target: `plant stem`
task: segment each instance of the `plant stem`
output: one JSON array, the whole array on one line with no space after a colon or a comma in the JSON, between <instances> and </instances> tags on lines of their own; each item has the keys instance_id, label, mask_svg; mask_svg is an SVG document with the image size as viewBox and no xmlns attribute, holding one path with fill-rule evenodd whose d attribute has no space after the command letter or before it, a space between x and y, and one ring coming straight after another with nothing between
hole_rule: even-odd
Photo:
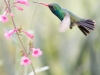
<instances>
[{"instance_id":1,"label":"plant stem","mask_svg":"<svg viewBox=\"0 0 100 75\"><path fill-rule=\"evenodd\" d=\"M28 56L27 53L26 49L23 44L21 39L18 33L18 31L16 31L16 34L19 40L19 41L21 44L23 48L23 49L27 56ZM14 18L12 16L11 18L12 22L15 30L16 29L17 29L16 25L15 24ZM4 0L5 3L8 9L9 13L11 13L11 10L9 4L7 4L6 0ZM36 74L33 64L31 62L31 66L33 70L34 74L35 75L36 75ZM28 58L30 59L29 56Z\"/></svg>"}]
</instances>

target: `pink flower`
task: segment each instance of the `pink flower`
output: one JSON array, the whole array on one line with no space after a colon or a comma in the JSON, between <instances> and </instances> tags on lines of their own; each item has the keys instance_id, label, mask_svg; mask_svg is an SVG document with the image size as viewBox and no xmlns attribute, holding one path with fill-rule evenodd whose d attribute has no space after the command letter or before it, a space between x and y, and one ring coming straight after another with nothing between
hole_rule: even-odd
<instances>
[{"instance_id":1,"label":"pink flower","mask_svg":"<svg viewBox=\"0 0 100 75\"><path fill-rule=\"evenodd\" d=\"M26 31L23 31L28 37L33 38L35 36L30 33Z\"/></svg>"},{"instance_id":2,"label":"pink flower","mask_svg":"<svg viewBox=\"0 0 100 75\"><path fill-rule=\"evenodd\" d=\"M8 33L7 30L4 35L8 40L11 36L13 34L18 30L16 29L12 30L11 29Z\"/></svg>"},{"instance_id":3,"label":"pink flower","mask_svg":"<svg viewBox=\"0 0 100 75\"><path fill-rule=\"evenodd\" d=\"M8 20L7 16L3 15L0 15L0 21L2 21L4 23L8 21Z\"/></svg>"},{"instance_id":4,"label":"pink flower","mask_svg":"<svg viewBox=\"0 0 100 75\"><path fill-rule=\"evenodd\" d=\"M40 57L38 56L42 55L42 50L41 52L39 48L36 48L38 49L32 48L32 52L33 50L32 55L34 57Z\"/></svg>"},{"instance_id":5,"label":"pink flower","mask_svg":"<svg viewBox=\"0 0 100 75\"><path fill-rule=\"evenodd\" d=\"M0 21L4 23L8 21L7 15L7 11L6 11L2 14L4 15L0 15Z\"/></svg>"},{"instance_id":6,"label":"pink flower","mask_svg":"<svg viewBox=\"0 0 100 75\"><path fill-rule=\"evenodd\" d=\"M20 6L15 6L18 10L22 11L24 9L20 7L18 7Z\"/></svg>"},{"instance_id":7,"label":"pink flower","mask_svg":"<svg viewBox=\"0 0 100 75\"><path fill-rule=\"evenodd\" d=\"M28 57L24 56L23 56L20 63L21 65L25 65L25 66L31 63L31 61Z\"/></svg>"},{"instance_id":8,"label":"pink flower","mask_svg":"<svg viewBox=\"0 0 100 75\"><path fill-rule=\"evenodd\" d=\"M27 0L16 0L17 3L23 4L28 6L29 5Z\"/></svg>"}]
</instances>

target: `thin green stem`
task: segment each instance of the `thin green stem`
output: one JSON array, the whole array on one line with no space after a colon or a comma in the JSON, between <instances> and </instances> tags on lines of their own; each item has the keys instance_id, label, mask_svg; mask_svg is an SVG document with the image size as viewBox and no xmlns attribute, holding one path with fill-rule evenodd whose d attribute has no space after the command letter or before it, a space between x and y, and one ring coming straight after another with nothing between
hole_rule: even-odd
<instances>
[{"instance_id":1,"label":"thin green stem","mask_svg":"<svg viewBox=\"0 0 100 75\"><path fill-rule=\"evenodd\" d=\"M22 46L24 51L28 57L26 49L24 46L18 33L18 31L16 31L16 33L20 43L21 43ZM9 4L7 4L6 0L4 0L5 3L8 9L9 13L11 13L11 10ZM16 25L15 24L14 18L12 16L11 18L12 22L15 29L17 29ZM35 75L36 75L36 74L33 64L31 62L31 66L33 70L34 74ZM29 59L30 59L30 58L29 57Z\"/></svg>"},{"instance_id":2,"label":"thin green stem","mask_svg":"<svg viewBox=\"0 0 100 75\"><path fill-rule=\"evenodd\" d=\"M18 33L17 31L16 33L18 38L22 46L25 53L27 54L26 48L24 46ZM16 29L16 27L13 17L11 17L11 19L15 29Z\"/></svg>"}]
</instances>

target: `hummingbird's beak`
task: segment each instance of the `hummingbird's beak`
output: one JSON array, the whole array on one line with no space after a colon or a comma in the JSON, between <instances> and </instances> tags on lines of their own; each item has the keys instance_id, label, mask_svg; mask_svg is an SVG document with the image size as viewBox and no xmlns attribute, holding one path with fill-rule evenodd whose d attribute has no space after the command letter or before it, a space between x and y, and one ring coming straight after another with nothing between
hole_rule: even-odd
<instances>
[{"instance_id":1,"label":"hummingbird's beak","mask_svg":"<svg viewBox=\"0 0 100 75\"><path fill-rule=\"evenodd\" d=\"M37 2L33 1L34 3L41 4L45 6L49 6L49 4L41 3L42 2Z\"/></svg>"}]
</instances>

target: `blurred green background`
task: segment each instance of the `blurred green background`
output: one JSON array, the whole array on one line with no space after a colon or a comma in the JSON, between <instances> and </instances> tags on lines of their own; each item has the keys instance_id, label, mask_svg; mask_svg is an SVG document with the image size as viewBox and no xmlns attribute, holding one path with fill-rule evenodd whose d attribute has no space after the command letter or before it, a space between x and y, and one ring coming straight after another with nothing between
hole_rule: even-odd
<instances>
[{"instance_id":1,"label":"blurred green background","mask_svg":"<svg viewBox=\"0 0 100 75\"><path fill-rule=\"evenodd\" d=\"M61 34L58 30L60 24L60 20L55 16L54 16L48 8L44 6L36 4L33 3L32 0L28 0L29 2L29 6L18 4L18 6L20 6L25 9L22 11L20 11L15 8L12 9L12 13L14 14L14 19L17 27L19 27L21 25L24 30L33 30L34 32L35 38L34 36L33 43L35 48L39 48L43 51L43 55L41 57L37 58L31 58L34 66L36 68L45 66L49 66L51 68L48 70L37 74L40 75L100 75L100 9L100 0L35 0L35 1L47 3L58 3L60 6L69 10L80 17L88 19L91 19L96 20L96 27L94 31L90 31L92 32L87 36L83 36L85 35L79 30L77 26L75 26L72 30L68 29L66 32L62 33ZM8 41L4 36L4 30L9 30L13 29L13 26L9 16L9 22L2 24L4 23L0 23L0 75L27 75L30 71L31 73L32 69L30 65L25 67L20 65L20 50L21 46L16 36L14 34ZM4 6L5 8L4 1L2 0L0 2L0 13L1 15L4 11ZM28 48L28 39L25 37L21 37L25 47ZM10 0L11 3L13 3L13 0Z\"/></svg>"}]
</instances>

